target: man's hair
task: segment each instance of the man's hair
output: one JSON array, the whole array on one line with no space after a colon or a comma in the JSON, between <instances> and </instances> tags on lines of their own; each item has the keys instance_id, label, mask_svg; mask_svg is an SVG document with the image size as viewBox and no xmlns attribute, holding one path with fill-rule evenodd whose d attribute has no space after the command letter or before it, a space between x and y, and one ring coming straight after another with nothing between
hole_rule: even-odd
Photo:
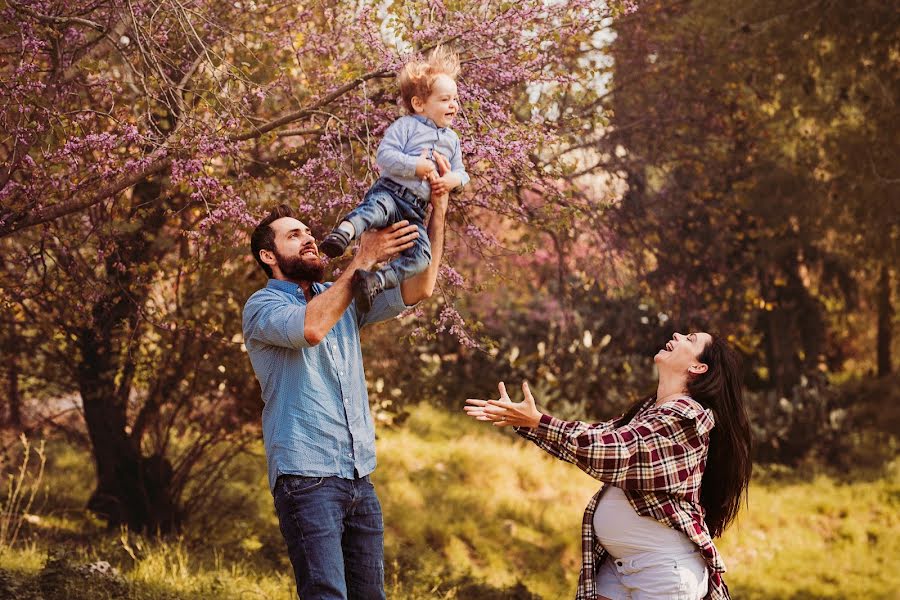
<instances>
[{"instance_id":1,"label":"man's hair","mask_svg":"<svg viewBox=\"0 0 900 600\"><path fill-rule=\"evenodd\" d=\"M275 240L275 232L270 226L272 222L284 217L295 217L293 211L287 204L281 204L273 209L269 214L258 223L251 236L251 253L269 278L273 277L273 272L271 266L263 262L260 256L260 251L265 249L276 253Z\"/></svg>"},{"instance_id":2,"label":"man's hair","mask_svg":"<svg viewBox=\"0 0 900 600\"><path fill-rule=\"evenodd\" d=\"M423 101L429 97L432 91L435 80L440 75L445 75L455 80L460 72L460 64L458 54L444 46L440 45L433 49L425 61L409 61L401 70L398 76L401 96L404 105L411 114L415 112L412 103L413 97L418 97Z\"/></svg>"}]
</instances>

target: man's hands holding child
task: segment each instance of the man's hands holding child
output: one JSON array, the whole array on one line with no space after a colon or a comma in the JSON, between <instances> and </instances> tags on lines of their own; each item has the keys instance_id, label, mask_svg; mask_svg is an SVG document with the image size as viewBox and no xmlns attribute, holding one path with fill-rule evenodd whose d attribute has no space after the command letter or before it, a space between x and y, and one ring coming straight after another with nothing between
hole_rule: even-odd
<instances>
[{"instance_id":1,"label":"man's hands holding child","mask_svg":"<svg viewBox=\"0 0 900 600\"><path fill-rule=\"evenodd\" d=\"M429 182L432 195L440 195L447 194L461 183L459 177L452 173L451 166L448 159L438 152L433 150L431 154L434 160L429 159L427 149L422 151L418 159L416 167L416 176Z\"/></svg>"},{"instance_id":2,"label":"man's hands holding child","mask_svg":"<svg viewBox=\"0 0 900 600\"><path fill-rule=\"evenodd\" d=\"M354 256L351 271L359 268L369 270L375 265L389 260L401 252L413 246L415 240L419 237L418 228L407 220L401 220L382 229L365 231L360 238L359 248Z\"/></svg>"}]
</instances>

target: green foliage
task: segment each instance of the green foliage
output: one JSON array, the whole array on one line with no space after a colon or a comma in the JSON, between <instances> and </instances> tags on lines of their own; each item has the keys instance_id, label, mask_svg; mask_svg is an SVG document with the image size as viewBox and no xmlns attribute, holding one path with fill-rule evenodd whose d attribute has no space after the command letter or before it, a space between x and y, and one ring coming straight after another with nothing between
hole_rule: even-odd
<instances>
[{"instance_id":1,"label":"green foliage","mask_svg":"<svg viewBox=\"0 0 900 600\"><path fill-rule=\"evenodd\" d=\"M895 461L891 467L881 471L878 478L870 480L847 479L853 472L840 477L781 470L759 472L750 490L749 507L743 510L736 523L725 535L721 545L729 570L727 581L736 598L760 599L777 598L821 599L872 598L893 598L900 587L900 577L893 567L900 555L900 465Z\"/></svg>"},{"instance_id":2,"label":"green foliage","mask_svg":"<svg viewBox=\"0 0 900 600\"><path fill-rule=\"evenodd\" d=\"M379 466L373 478L385 511L387 594L400 600L430 598L486 600L571 597L579 567L581 513L597 483L572 466L556 461L512 435L427 405L412 406L405 426L379 432ZM294 596L291 572L272 507L261 456L247 454L235 462L220 483L222 498L246 497L247 503L223 503L202 527L188 528L182 537L157 539L125 532L107 532L80 509L89 491L85 485L48 503L40 520L27 525L25 544L0 556L0 591L25 600L56 597L162 600L240 599L254 597L288 600ZM826 474L808 464L804 468L758 467L746 507L718 544L729 569L726 577L735 597L754 600L792 598L814 599L890 598L900 583L892 564L900 557L900 463L852 478L854 472ZM50 443L47 476L53 489L61 489L82 470L86 454L60 444ZM91 573L85 567L100 560L107 561L121 573L121 579Z\"/></svg>"},{"instance_id":3,"label":"green foliage","mask_svg":"<svg viewBox=\"0 0 900 600\"><path fill-rule=\"evenodd\" d=\"M34 501L41 489L46 462L45 445L43 439L35 449L23 433L19 439L20 445L12 455L18 459L18 464L7 465L4 456L0 456L0 474L5 480L0 485L0 493L6 493L0 496L0 554L15 545L23 524L30 515Z\"/></svg>"},{"instance_id":4,"label":"green foliage","mask_svg":"<svg viewBox=\"0 0 900 600\"><path fill-rule=\"evenodd\" d=\"M840 373L852 361L855 368L874 364L875 345L869 332L875 331L874 297L879 267L895 268L900 254L900 223L887 198L896 197L896 179L884 176L897 152L897 104L885 90L897 87L897 14L886 3L872 2L830 4L787 1L651 4L616 26L618 36L610 48L614 61L611 131L598 143L607 153L606 169L621 169L627 176L628 190L612 216L628 257L646 277L647 293L666 307L677 323L700 322L732 333L749 359L748 385L788 395L801 379L819 372ZM883 318L879 333L890 333L890 290L896 291L896 278L884 277L888 301L877 309ZM891 354L888 342L877 352Z\"/></svg>"}]
</instances>

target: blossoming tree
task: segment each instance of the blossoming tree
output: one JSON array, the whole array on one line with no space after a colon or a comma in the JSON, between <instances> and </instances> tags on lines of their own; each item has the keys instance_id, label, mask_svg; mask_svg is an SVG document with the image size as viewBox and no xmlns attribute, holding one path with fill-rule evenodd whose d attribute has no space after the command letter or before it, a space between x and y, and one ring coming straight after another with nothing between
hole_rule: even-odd
<instances>
[{"instance_id":1,"label":"blossoming tree","mask_svg":"<svg viewBox=\"0 0 900 600\"><path fill-rule=\"evenodd\" d=\"M33 351L12 350L63 388L79 392L97 470L97 487L89 505L111 523L163 530L174 528L217 475L228 454L212 452L223 439L240 448L242 414L253 414L259 396L240 348L239 310L253 265L245 250L245 231L268 206L287 201L323 230L360 197L376 175L372 160L380 135L398 113L393 76L404 59L440 43L452 45L463 57L461 135L465 160L475 182L452 206L453 225L476 250L489 252L497 241L485 232L494 223L535 223L546 232L562 231L591 210L593 199L575 184L577 168L559 157L602 120L600 86L594 84L606 67L597 57L603 33L625 5L587 0L499 2L440 1L310 3L189 0L8 0L0 10L0 100L0 203L0 245L3 251L2 302L9 308L11 339L32 341ZM442 311L440 327L459 326L459 318L450 307ZM448 268L443 274L458 285L461 275Z\"/></svg>"}]
</instances>

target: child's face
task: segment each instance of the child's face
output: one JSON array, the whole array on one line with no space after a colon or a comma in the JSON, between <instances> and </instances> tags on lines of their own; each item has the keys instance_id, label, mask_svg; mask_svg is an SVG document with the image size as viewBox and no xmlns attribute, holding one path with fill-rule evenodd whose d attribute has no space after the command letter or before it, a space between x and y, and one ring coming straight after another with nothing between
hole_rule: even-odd
<instances>
[{"instance_id":1,"label":"child's face","mask_svg":"<svg viewBox=\"0 0 900 600\"><path fill-rule=\"evenodd\" d=\"M459 107L456 82L446 75L439 75L435 81L431 93L424 102L417 97L413 98L412 104L417 113L430 119L439 127L450 127L458 111Z\"/></svg>"}]
</instances>

